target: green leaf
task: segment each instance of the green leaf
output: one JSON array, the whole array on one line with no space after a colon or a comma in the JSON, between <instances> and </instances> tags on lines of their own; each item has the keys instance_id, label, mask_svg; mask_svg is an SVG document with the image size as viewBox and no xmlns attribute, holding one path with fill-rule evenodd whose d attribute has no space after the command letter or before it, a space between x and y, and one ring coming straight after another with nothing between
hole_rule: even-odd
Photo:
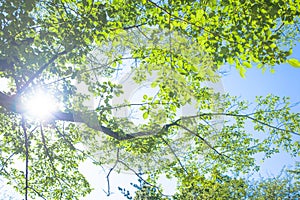
<instances>
[{"instance_id":1,"label":"green leaf","mask_svg":"<svg viewBox=\"0 0 300 200\"><path fill-rule=\"evenodd\" d=\"M300 61L294 58L290 58L292 59L288 59L287 62L292 66L296 68L300 68Z\"/></svg>"},{"instance_id":2,"label":"green leaf","mask_svg":"<svg viewBox=\"0 0 300 200\"><path fill-rule=\"evenodd\" d=\"M251 68L252 67L251 63L247 62L243 62L243 65L248 68Z\"/></svg>"},{"instance_id":3,"label":"green leaf","mask_svg":"<svg viewBox=\"0 0 300 200\"><path fill-rule=\"evenodd\" d=\"M154 88L156 87L158 83L155 81L151 83L151 87Z\"/></svg>"},{"instance_id":4,"label":"green leaf","mask_svg":"<svg viewBox=\"0 0 300 200\"><path fill-rule=\"evenodd\" d=\"M143 113L143 118L146 119L148 118L148 112L144 112L146 113Z\"/></svg>"},{"instance_id":5,"label":"green leaf","mask_svg":"<svg viewBox=\"0 0 300 200\"><path fill-rule=\"evenodd\" d=\"M227 60L230 65L234 64L234 61L232 57L228 57Z\"/></svg>"},{"instance_id":6,"label":"green leaf","mask_svg":"<svg viewBox=\"0 0 300 200\"><path fill-rule=\"evenodd\" d=\"M275 69L271 68L273 69L270 69L270 71L273 75L275 73Z\"/></svg>"},{"instance_id":7,"label":"green leaf","mask_svg":"<svg viewBox=\"0 0 300 200\"><path fill-rule=\"evenodd\" d=\"M275 45L277 44L273 43L269 46L273 49L277 46Z\"/></svg>"},{"instance_id":8,"label":"green leaf","mask_svg":"<svg viewBox=\"0 0 300 200\"><path fill-rule=\"evenodd\" d=\"M236 67L239 71L240 76L243 78L245 78L246 69L238 63L237 63Z\"/></svg>"}]
</instances>

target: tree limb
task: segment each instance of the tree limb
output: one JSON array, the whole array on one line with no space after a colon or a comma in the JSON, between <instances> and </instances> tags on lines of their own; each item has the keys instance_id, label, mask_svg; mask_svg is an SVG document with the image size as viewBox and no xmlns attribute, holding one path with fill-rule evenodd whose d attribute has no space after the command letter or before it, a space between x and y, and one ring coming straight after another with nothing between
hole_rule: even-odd
<instances>
[{"instance_id":1,"label":"tree limb","mask_svg":"<svg viewBox=\"0 0 300 200\"><path fill-rule=\"evenodd\" d=\"M23 116L22 118L22 123L21 125L24 133L25 145L25 157L26 155L25 162L25 200L28 200L28 196L29 182L28 184L29 178L29 143L28 138L27 131L25 123L25 120Z\"/></svg>"},{"instance_id":2,"label":"tree limb","mask_svg":"<svg viewBox=\"0 0 300 200\"><path fill-rule=\"evenodd\" d=\"M270 124L266 123L251 116L252 115L256 113L247 114L243 114L225 113L202 113L197 115L191 116L182 117L179 121L182 120L194 118L197 118L205 116L222 116L237 117L246 118L251 120L260 124L268 127L274 129L285 132L288 132L295 135L300 136L300 133L297 133L297 132L284 129L280 128Z\"/></svg>"},{"instance_id":3,"label":"tree limb","mask_svg":"<svg viewBox=\"0 0 300 200\"><path fill-rule=\"evenodd\" d=\"M280 131L289 132L295 135L300 136L300 134L296 132L283 129L270 124L268 124L255 118L248 114L220 113L201 113L197 115L191 116L182 117L178 119L172 123L163 125L162 128L158 128L154 130L136 132L127 134L125 133L113 131L113 130L100 124L98 120L97 113L93 112L67 112L58 111L51 114L49 121L62 121L80 123L86 124L88 127L101 132L118 140L127 140L139 137L152 135L156 135L167 130L171 126L178 125L178 122L187 119L196 118L200 118L206 116L224 116L239 117L243 117L251 120L273 129L279 130ZM4 107L8 111L20 114L24 114L26 112L16 96L9 96L2 92L0 92L0 106Z\"/></svg>"},{"instance_id":4,"label":"tree limb","mask_svg":"<svg viewBox=\"0 0 300 200\"><path fill-rule=\"evenodd\" d=\"M179 158L174 150L168 142L167 140L162 137L160 137L164 143L168 146L172 153L175 157L180 166L186 174L187 176L188 174L188 173L186 169Z\"/></svg>"},{"instance_id":5,"label":"tree limb","mask_svg":"<svg viewBox=\"0 0 300 200\"><path fill-rule=\"evenodd\" d=\"M111 193L110 188L110 179L109 179L111 172L115 169L118 164L119 160L119 147L117 150L117 157L115 162L112 168L111 167L106 177L107 181L107 191L108 192L104 191L108 197L109 196L110 196Z\"/></svg>"},{"instance_id":6,"label":"tree limb","mask_svg":"<svg viewBox=\"0 0 300 200\"><path fill-rule=\"evenodd\" d=\"M198 134L184 126L180 124L175 124L179 127L180 127L188 132L193 135L194 135L204 142L206 145L219 155L223 157L224 156L229 159L232 160L233 160L233 159L224 154L221 153L213 146L204 138L202 137Z\"/></svg>"},{"instance_id":7,"label":"tree limb","mask_svg":"<svg viewBox=\"0 0 300 200\"><path fill-rule=\"evenodd\" d=\"M30 77L28 81L17 91L17 95L19 95L23 93L26 89L37 77L41 75L44 70L58 58L58 57L67 53L67 51L63 51L61 52L60 52L53 56L49 61L39 68L39 69L34 75Z\"/></svg>"}]
</instances>

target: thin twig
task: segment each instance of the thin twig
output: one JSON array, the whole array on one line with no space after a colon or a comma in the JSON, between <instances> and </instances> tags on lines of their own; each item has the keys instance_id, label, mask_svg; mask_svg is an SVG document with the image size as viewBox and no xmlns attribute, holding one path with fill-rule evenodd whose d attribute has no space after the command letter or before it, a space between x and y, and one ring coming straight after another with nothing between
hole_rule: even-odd
<instances>
[{"instance_id":1,"label":"thin twig","mask_svg":"<svg viewBox=\"0 0 300 200\"><path fill-rule=\"evenodd\" d=\"M63 133L59 130L57 126L55 126L55 128L57 132L63 139L70 147L73 151L74 150L76 149L74 145L73 145L71 141L69 141Z\"/></svg>"},{"instance_id":2,"label":"thin twig","mask_svg":"<svg viewBox=\"0 0 300 200\"><path fill-rule=\"evenodd\" d=\"M127 165L124 161L120 160L119 159L119 163L123 164L123 165L131 171L140 179L145 183L150 186L153 187L157 188L160 192L160 189L156 186L150 183L143 178L140 174L141 173L137 173L133 168L129 167L129 165Z\"/></svg>"},{"instance_id":3,"label":"thin twig","mask_svg":"<svg viewBox=\"0 0 300 200\"><path fill-rule=\"evenodd\" d=\"M18 96L22 94L27 88L35 79L41 75L44 70L58 58L58 57L67 53L67 51L63 51L59 53L58 53L52 57L49 61L39 68L39 69L34 75L30 77L28 81L17 91L17 94Z\"/></svg>"},{"instance_id":4,"label":"thin twig","mask_svg":"<svg viewBox=\"0 0 300 200\"><path fill-rule=\"evenodd\" d=\"M63 191L63 187L62 182L64 183L71 189L75 192L75 191L68 182L67 182L63 179L62 179L58 176L57 175L57 170L55 166L54 167L53 159L49 152L48 148L46 144L45 135L44 137L42 126L41 127L40 125L41 129L42 140L45 151L46 154L49 159L51 167L55 177L58 181L60 185L62 190L60 191ZM61 192L61 196L62 194L64 192Z\"/></svg>"},{"instance_id":5,"label":"thin twig","mask_svg":"<svg viewBox=\"0 0 300 200\"><path fill-rule=\"evenodd\" d=\"M46 144L46 140L44 135L42 126L40 123L40 129L42 140L43 145L45 152L46 156L49 158L50 164L51 166L55 177L57 177L56 174L56 169L53 163L53 159L49 152L48 148Z\"/></svg>"},{"instance_id":6,"label":"thin twig","mask_svg":"<svg viewBox=\"0 0 300 200\"><path fill-rule=\"evenodd\" d=\"M292 134L300 136L300 133L299 133L292 131L280 128L270 124L268 124L255 118L250 116L247 114L243 114L225 113L201 113L201 114L190 116L182 117L179 121L181 120L195 118L206 116L223 116L238 117L242 117L247 118L253 121L261 124L270 128L275 129L281 131L288 132ZM252 112L251 114L253 114Z\"/></svg>"},{"instance_id":7,"label":"thin twig","mask_svg":"<svg viewBox=\"0 0 300 200\"><path fill-rule=\"evenodd\" d=\"M149 40L151 40L151 38L150 38L138 27L137 26L138 31L146 38Z\"/></svg>"},{"instance_id":8,"label":"thin twig","mask_svg":"<svg viewBox=\"0 0 300 200\"><path fill-rule=\"evenodd\" d=\"M21 125L24 133L25 145L25 200L28 200L28 193L29 183L28 185L29 173L29 143L27 133L26 127L25 120L24 116L22 116L22 121Z\"/></svg>"},{"instance_id":9,"label":"thin twig","mask_svg":"<svg viewBox=\"0 0 300 200\"><path fill-rule=\"evenodd\" d=\"M275 30L274 31L275 33L281 29L285 24L283 21L282 24Z\"/></svg>"},{"instance_id":10,"label":"thin twig","mask_svg":"<svg viewBox=\"0 0 300 200\"><path fill-rule=\"evenodd\" d=\"M139 103L125 104L121 104L117 106L111 107L106 107L100 110L103 111L108 110L117 109L125 107L136 106L151 105L169 105L173 103L171 102L162 103L160 102L157 103L153 102L147 102L143 103Z\"/></svg>"},{"instance_id":11,"label":"thin twig","mask_svg":"<svg viewBox=\"0 0 300 200\"><path fill-rule=\"evenodd\" d=\"M117 158L115 163L112 168L111 167L106 177L107 181L107 192L103 191L108 195L106 196L110 196L111 192L110 191L110 180L109 178L111 173L115 168L117 165L119 161L119 148L117 148Z\"/></svg>"},{"instance_id":12,"label":"thin twig","mask_svg":"<svg viewBox=\"0 0 300 200\"><path fill-rule=\"evenodd\" d=\"M219 155L223 157L223 156L231 160L233 160L233 159L224 154L221 153L212 146L206 139L202 137L198 134L184 126L180 124L175 124L178 126L182 128L187 131L193 135L194 135L204 142L205 144Z\"/></svg>"},{"instance_id":13,"label":"thin twig","mask_svg":"<svg viewBox=\"0 0 300 200\"><path fill-rule=\"evenodd\" d=\"M161 6L154 2L150 0L146 0L149 2L154 5L154 6L158 8L169 15L170 16L174 17L174 18L179 20L183 22L185 22L198 28L201 30L205 31L215 36L225 37L221 35L219 35L217 34L205 29L205 28L189 21L180 17L174 15L170 12Z\"/></svg>"},{"instance_id":14,"label":"thin twig","mask_svg":"<svg viewBox=\"0 0 300 200\"><path fill-rule=\"evenodd\" d=\"M74 146L70 140L66 138L67 136L63 133L65 132L61 132L56 125L55 128L58 133L71 148L72 150L76 150L76 151L81 153L81 154L87 158L88 158L95 164L101 167L104 172L105 170L103 166L102 166L100 162L94 159L94 157L93 157L84 151L79 149Z\"/></svg>"},{"instance_id":15,"label":"thin twig","mask_svg":"<svg viewBox=\"0 0 300 200\"><path fill-rule=\"evenodd\" d=\"M134 28L138 28L144 25L146 25L146 23L141 23L143 24L134 25L132 26L122 27L123 30L128 30ZM118 28L115 28L111 30L115 30Z\"/></svg>"},{"instance_id":16,"label":"thin twig","mask_svg":"<svg viewBox=\"0 0 300 200\"><path fill-rule=\"evenodd\" d=\"M162 140L168 147L171 151L172 153L175 157L177 161L186 174L188 175L188 173L184 166L175 152L169 143L161 136L160 138L162 139Z\"/></svg>"},{"instance_id":17,"label":"thin twig","mask_svg":"<svg viewBox=\"0 0 300 200\"><path fill-rule=\"evenodd\" d=\"M133 168L129 167L129 165L127 165L124 161L120 160L119 159L119 163L123 164L123 165L131 171L142 181L146 184L154 188L156 188L159 193L164 196L168 197L170 195L167 195L163 194L160 188L155 185L152 184L145 180L141 175L141 174L136 172Z\"/></svg>"},{"instance_id":18,"label":"thin twig","mask_svg":"<svg viewBox=\"0 0 300 200\"><path fill-rule=\"evenodd\" d=\"M131 57L125 57L123 58L119 58L111 61L105 64L101 64L100 66L88 69L82 71L78 71L77 74L78 75L86 73L100 69L104 67L107 67L111 65L116 62L120 61L121 60L126 60L135 59ZM72 77L74 75L70 74L72 75L68 75L64 77L63 77L51 82L43 84L44 85L50 85L64 80Z\"/></svg>"},{"instance_id":19,"label":"thin twig","mask_svg":"<svg viewBox=\"0 0 300 200\"><path fill-rule=\"evenodd\" d=\"M32 190L33 190L38 196L45 200L47 199L43 196L43 195L33 188L31 187L28 188Z\"/></svg>"},{"instance_id":20,"label":"thin twig","mask_svg":"<svg viewBox=\"0 0 300 200\"><path fill-rule=\"evenodd\" d=\"M5 161L1 163L2 167L0 170L1 173L2 169L3 171L7 163L16 153L15 151L14 153L12 153L8 158L7 157Z\"/></svg>"}]
</instances>

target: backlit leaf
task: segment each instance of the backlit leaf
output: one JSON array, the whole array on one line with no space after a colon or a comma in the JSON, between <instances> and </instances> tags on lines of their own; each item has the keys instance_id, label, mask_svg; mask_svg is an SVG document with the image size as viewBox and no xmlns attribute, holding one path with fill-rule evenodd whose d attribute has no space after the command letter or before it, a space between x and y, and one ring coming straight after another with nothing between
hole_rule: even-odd
<instances>
[{"instance_id":1,"label":"backlit leaf","mask_svg":"<svg viewBox=\"0 0 300 200\"><path fill-rule=\"evenodd\" d=\"M300 68L300 61L294 58L290 58L292 59L288 59L287 62L292 66L296 68Z\"/></svg>"}]
</instances>

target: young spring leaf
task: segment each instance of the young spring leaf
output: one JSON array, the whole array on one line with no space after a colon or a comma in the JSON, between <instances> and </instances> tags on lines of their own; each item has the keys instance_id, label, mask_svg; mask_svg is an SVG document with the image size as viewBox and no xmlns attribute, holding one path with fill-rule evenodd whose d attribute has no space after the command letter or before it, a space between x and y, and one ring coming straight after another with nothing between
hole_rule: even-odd
<instances>
[{"instance_id":1,"label":"young spring leaf","mask_svg":"<svg viewBox=\"0 0 300 200\"><path fill-rule=\"evenodd\" d=\"M292 66L296 68L300 68L300 61L294 58L290 58L292 59L288 59L287 62Z\"/></svg>"}]
</instances>

